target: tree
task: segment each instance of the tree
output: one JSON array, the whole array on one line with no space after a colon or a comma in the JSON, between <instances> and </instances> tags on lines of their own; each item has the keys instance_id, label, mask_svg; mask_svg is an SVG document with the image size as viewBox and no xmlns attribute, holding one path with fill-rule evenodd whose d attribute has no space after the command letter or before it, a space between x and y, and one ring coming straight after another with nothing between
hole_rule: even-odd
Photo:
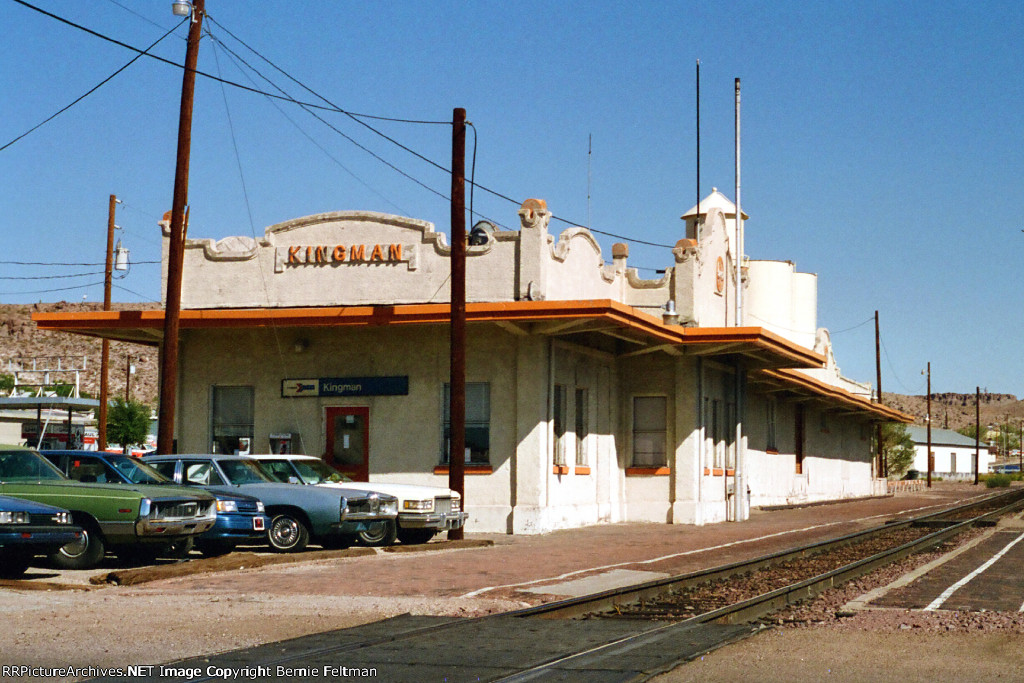
<instances>
[{"instance_id":1,"label":"tree","mask_svg":"<svg viewBox=\"0 0 1024 683\"><path fill-rule=\"evenodd\" d=\"M143 403L133 400L126 401L121 397L115 398L108 410L107 429L108 440L120 444L126 454L130 452L131 446L144 444L148 435L151 411L149 407Z\"/></svg>"},{"instance_id":2,"label":"tree","mask_svg":"<svg viewBox=\"0 0 1024 683\"><path fill-rule=\"evenodd\" d=\"M886 459L889 477L902 477L910 467L914 460L916 453L915 445L906 426L901 423L883 423L881 428L882 451Z\"/></svg>"},{"instance_id":3,"label":"tree","mask_svg":"<svg viewBox=\"0 0 1024 683\"><path fill-rule=\"evenodd\" d=\"M14 383L15 379L13 375L5 374L0 374L0 392L7 394L13 389L15 385Z\"/></svg>"}]
</instances>

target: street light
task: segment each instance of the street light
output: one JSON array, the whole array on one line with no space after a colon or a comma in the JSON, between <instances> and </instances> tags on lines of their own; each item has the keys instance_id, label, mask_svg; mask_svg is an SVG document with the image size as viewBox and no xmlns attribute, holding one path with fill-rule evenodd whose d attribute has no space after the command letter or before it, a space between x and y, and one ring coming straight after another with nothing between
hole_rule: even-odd
<instances>
[{"instance_id":1,"label":"street light","mask_svg":"<svg viewBox=\"0 0 1024 683\"><path fill-rule=\"evenodd\" d=\"M192 15L193 7L191 3L186 0L175 0L172 3L172 11L175 16L184 17Z\"/></svg>"}]
</instances>

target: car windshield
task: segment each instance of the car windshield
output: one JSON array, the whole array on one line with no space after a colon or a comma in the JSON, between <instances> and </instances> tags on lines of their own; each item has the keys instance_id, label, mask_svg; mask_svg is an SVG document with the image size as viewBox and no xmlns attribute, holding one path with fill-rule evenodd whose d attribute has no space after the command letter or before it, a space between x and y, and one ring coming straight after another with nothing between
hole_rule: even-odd
<instances>
[{"instance_id":1,"label":"car windshield","mask_svg":"<svg viewBox=\"0 0 1024 683\"><path fill-rule=\"evenodd\" d=\"M352 481L349 477L336 470L321 460L296 460L291 462L306 483L311 484L317 484L325 482L337 482Z\"/></svg>"},{"instance_id":2,"label":"car windshield","mask_svg":"<svg viewBox=\"0 0 1024 683\"><path fill-rule=\"evenodd\" d=\"M42 456L30 450L5 450L0 452L0 481L9 482L27 482L65 480L66 478L61 472Z\"/></svg>"},{"instance_id":3,"label":"car windshield","mask_svg":"<svg viewBox=\"0 0 1024 683\"><path fill-rule=\"evenodd\" d=\"M264 483L272 480L264 474L254 462L241 460L219 460L217 461L226 479L232 484L237 485L253 483Z\"/></svg>"},{"instance_id":4,"label":"car windshield","mask_svg":"<svg viewBox=\"0 0 1024 683\"><path fill-rule=\"evenodd\" d=\"M158 484L172 482L170 480L151 466L134 457L120 455L113 455L106 458L109 464L132 483L141 484Z\"/></svg>"}]
</instances>

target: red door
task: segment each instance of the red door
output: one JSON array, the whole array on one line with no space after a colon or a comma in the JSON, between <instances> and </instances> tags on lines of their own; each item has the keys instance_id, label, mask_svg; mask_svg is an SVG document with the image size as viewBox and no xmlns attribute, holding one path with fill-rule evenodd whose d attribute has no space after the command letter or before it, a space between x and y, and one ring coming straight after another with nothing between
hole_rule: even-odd
<instances>
[{"instance_id":1,"label":"red door","mask_svg":"<svg viewBox=\"0 0 1024 683\"><path fill-rule=\"evenodd\" d=\"M356 481L369 481L368 448L369 444L368 433L369 407L329 407L325 409L326 415L326 450L324 460Z\"/></svg>"}]
</instances>

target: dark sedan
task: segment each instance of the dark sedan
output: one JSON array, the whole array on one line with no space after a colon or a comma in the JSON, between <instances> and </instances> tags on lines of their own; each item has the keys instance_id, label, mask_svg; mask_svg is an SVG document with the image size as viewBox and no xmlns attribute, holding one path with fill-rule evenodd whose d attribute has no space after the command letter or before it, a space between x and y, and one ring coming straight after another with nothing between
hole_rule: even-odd
<instances>
[{"instance_id":1,"label":"dark sedan","mask_svg":"<svg viewBox=\"0 0 1024 683\"><path fill-rule=\"evenodd\" d=\"M0 578L14 578L23 574L36 554L51 554L64 546L80 539L82 529L73 524L70 512L48 505L6 496L0 496Z\"/></svg>"},{"instance_id":2,"label":"dark sedan","mask_svg":"<svg viewBox=\"0 0 1024 683\"><path fill-rule=\"evenodd\" d=\"M265 543L269 519L266 515L263 503L255 497L238 493L212 492L217 499L217 516L213 527L195 538L193 546L206 556L213 556L229 553L240 543ZM105 483L142 484L162 485L177 488L173 481L137 457L105 452L74 450L50 450L39 452L72 480ZM191 540L173 549L176 554L185 554L192 545Z\"/></svg>"}]
</instances>

